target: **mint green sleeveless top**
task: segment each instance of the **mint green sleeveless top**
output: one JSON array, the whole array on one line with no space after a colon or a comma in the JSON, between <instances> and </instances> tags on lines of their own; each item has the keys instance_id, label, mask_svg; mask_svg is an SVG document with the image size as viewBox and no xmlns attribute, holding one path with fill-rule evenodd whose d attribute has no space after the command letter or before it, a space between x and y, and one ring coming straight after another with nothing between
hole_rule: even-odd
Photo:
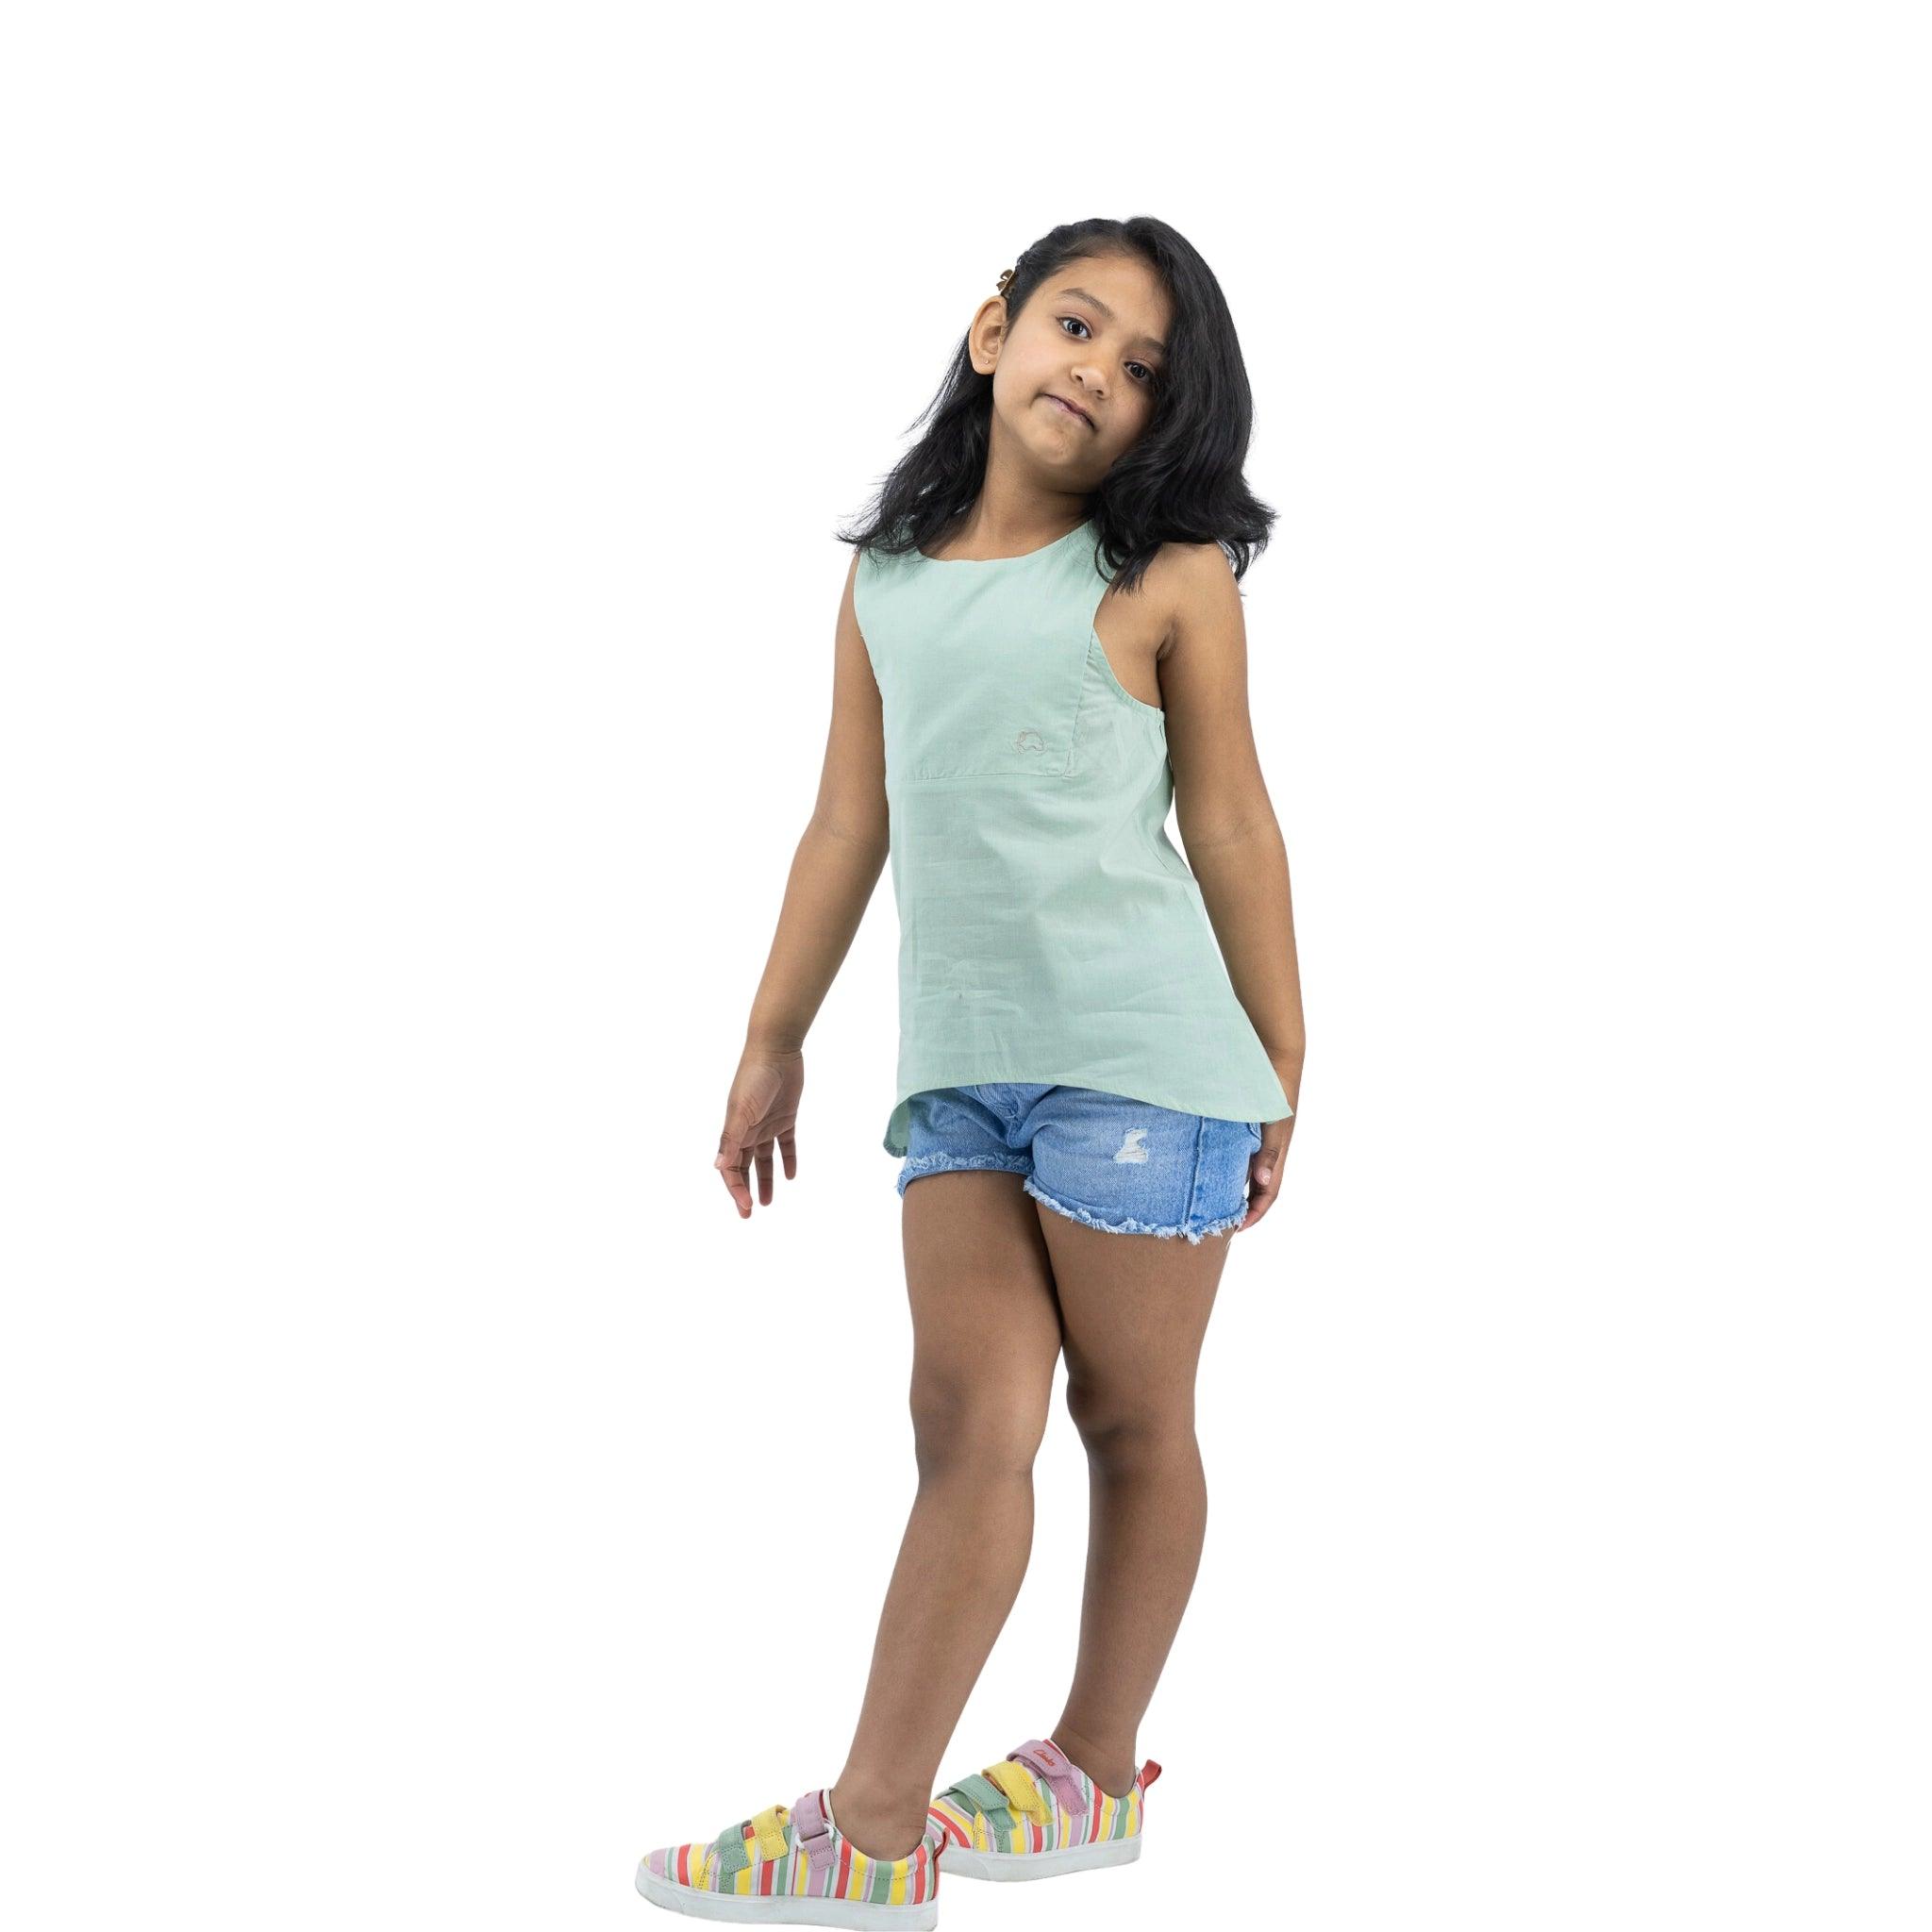
<instances>
[{"instance_id":1,"label":"mint green sleeveless top","mask_svg":"<svg viewBox=\"0 0 1932 1932\"><path fill-rule=\"evenodd\" d=\"M1087 1087L1199 1115L1267 1123L1293 1111L1261 1041L1234 992L1195 878L1164 830L1174 793L1162 711L1130 695L1114 675L1093 625L1108 582L1091 519L1060 541L1017 558L974 561L858 553L853 602L882 701L892 879L900 923L898 1089L882 1144L893 1156L907 1153L908 1097L925 1089L1007 1081Z\"/></svg>"}]
</instances>

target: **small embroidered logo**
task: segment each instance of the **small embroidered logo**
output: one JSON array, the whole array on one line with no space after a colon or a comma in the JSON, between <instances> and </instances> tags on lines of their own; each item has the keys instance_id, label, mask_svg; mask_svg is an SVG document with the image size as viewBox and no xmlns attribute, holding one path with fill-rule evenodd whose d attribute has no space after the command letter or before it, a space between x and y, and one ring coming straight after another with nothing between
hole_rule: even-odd
<instances>
[{"instance_id":1,"label":"small embroidered logo","mask_svg":"<svg viewBox=\"0 0 1932 1932\"><path fill-rule=\"evenodd\" d=\"M1014 741L1019 750L1031 754L1043 753L1044 745L1043 736L1038 731L1028 728L1019 731Z\"/></svg>"}]
</instances>

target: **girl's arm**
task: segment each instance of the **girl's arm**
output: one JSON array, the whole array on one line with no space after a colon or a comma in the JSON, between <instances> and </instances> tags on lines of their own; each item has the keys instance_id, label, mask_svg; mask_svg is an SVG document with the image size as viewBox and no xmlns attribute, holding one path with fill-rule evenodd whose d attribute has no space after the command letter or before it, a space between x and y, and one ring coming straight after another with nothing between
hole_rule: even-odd
<instances>
[{"instance_id":1,"label":"girl's arm","mask_svg":"<svg viewBox=\"0 0 1932 1932\"><path fill-rule=\"evenodd\" d=\"M784 1053L802 1051L804 1039L845 957L890 851L881 701L854 608L855 553L837 616L831 720L815 805L792 861L774 939L747 1024L746 1047Z\"/></svg>"},{"instance_id":2,"label":"girl's arm","mask_svg":"<svg viewBox=\"0 0 1932 1932\"><path fill-rule=\"evenodd\" d=\"M1171 613L1167 638L1157 657L1174 775L1178 827L1238 997L1274 1065L1291 1106L1298 1106L1306 1039L1286 851L1259 766L1248 708L1245 628L1241 600L1231 564L1217 543L1166 546L1148 575L1161 574L1161 597ZM1287 1118L1265 1131L1259 1161L1272 1172L1293 1126Z\"/></svg>"},{"instance_id":3,"label":"girl's arm","mask_svg":"<svg viewBox=\"0 0 1932 1932\"><path fill-rule=\"evenodd\" d=\"M727 1096L724 1123L714 1162L742 1219L752 1212L751 1174L755 1164L760 1203L773 1202L774 1146L789 1181L796 1175L795 1125L803 1081L803 1041L853 940L891 848L885 790L882 707L852 602L856 553L840 606L836 631L832 714L817 798L791 863L775 932L750 1013L743 1050Z\"/></svg>"}]
</instances>

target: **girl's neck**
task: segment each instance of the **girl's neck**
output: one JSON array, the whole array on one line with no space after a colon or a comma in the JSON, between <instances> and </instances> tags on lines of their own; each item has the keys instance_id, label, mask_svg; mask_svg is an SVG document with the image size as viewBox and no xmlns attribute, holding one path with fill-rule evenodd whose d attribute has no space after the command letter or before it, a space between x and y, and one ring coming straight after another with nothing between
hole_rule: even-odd
<instances>
[{"instance_id":1,"label":"girl's neck","mask_svg":"<svg viewBox=\"0 0 1932 1932\"><path fill-rule=\"evenodd\" d=\"M1084 505L1061 506L1055 511L1043 507L1026 509L988 510L983 498L958 522L944 532L938 547L924 554L941 560L994 560L1025 554L1047 546L1073 533L1088 517Z\"/></svg>"}]
</instances>

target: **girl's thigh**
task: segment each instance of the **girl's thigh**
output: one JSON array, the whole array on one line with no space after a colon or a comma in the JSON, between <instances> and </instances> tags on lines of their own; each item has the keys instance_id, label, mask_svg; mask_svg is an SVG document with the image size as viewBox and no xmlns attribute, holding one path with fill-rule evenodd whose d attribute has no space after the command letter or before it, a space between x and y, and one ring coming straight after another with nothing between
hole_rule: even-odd
<instances>
[{"instance_id":1,"label":"girl's thigh","mask_svg":"<svg viewBox=\"0 0 1932 1932\"><path fill-rule=\"evenodd\" d=\"M1082 1433L1090 1441L1115 1429L1153 1434L1192 1427L1195 1377L1205 1334L1229 1250L1225 1239L1208 1239L1198 1243L1110 1232L1060 1214L1035 1201L1034 1208L1048 1252L1061 1319L1061 1345L1068 1366L1067 1403Z\"/></svg>"},{"instance_id":2,"label":"girl's thigh","mask_svg":"<svg viewBox=\"0 0 1932 1932\"><path fill-rule=\"evenodd\" d=\"M974 1430L1029 1460L1044 1431L1063 1334L1050 1252L1020 1174L990 1167L928 1170L903 1192L902 1241L914 1334L912 1406L923 1424Z\"/></svg>"}]
</instances>

